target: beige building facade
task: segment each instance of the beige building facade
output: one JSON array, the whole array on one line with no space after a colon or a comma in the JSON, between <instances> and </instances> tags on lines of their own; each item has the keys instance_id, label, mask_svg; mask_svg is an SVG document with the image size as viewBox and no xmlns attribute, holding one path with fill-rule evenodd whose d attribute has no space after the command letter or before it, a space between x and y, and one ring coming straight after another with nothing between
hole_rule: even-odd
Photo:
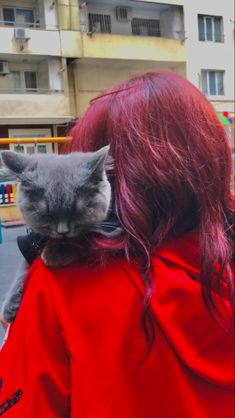
<instances>
[{"instance_id":1,"label":"beige building facade","mask_svg":"<svg viewBox=\"0 0 235 418\"><path fill-rule=\"evenodd\" d=\"M188 0L148 1L121 1L91 0L80 3L79 16L81 35L81 57L73 63L73 75L74 79L76 108L78 115L88 104L90 99L96 94L104 90L114 83L140 71L164 67L172 70L184 76L204 92L219 113L228 112L234 117L234 103L233 99L234 89L234 40L233 1L209 0L202 0L194 1ZM117 15L120 8L125 10L126 16L122 17Z\"/></svg>"},{"instance_id":2,"label":"beige building facade","mask_svg":"<svg viewBox=\"0 0 235 418\"><path fill-rule=\"evenodd\" d=\"M74 113L71 108L70 103L66 52L63 47L64 37L62 28L60 31L60 23L63 28L63 14L56 2L49 0L0 0L0 149L6 148L6 138L17 138L19 143L21 138L34 137L42 138L57 137L59 128L64 126L74 118ZM9 145L12 149L16 148L20 152L32 153L37 152L39 148L22 145ZM40 148L42 152L57 151L59 146L46 143ZM77 48L75 48L76 56L78 56Z\"/></svg>"}]
</instances>

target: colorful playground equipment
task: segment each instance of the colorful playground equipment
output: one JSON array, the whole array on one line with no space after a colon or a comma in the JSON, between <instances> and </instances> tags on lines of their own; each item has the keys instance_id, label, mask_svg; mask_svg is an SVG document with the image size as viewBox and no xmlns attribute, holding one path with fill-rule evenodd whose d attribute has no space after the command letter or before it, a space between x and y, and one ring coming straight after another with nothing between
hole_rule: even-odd
<instances>
[{"instance_id":1,"label":"colorful playground equipment","mask_svg":"<svg viewBox=\"0 0 235 418\"><path fill-rule=\"evenodd\" d=\"M17 197L17 183L14 181L10 181L6 182L0 182L0 218L2 222L9 221L18 220L21 218L20 213L16 205Z\"/></svg>"},{"instance_id":2,"label":"colorful playground equipment","mask_svg":"<svg viewBox=\"0 0 235 418\"><path fill-rule=\"evenodd\" d=\"M3 182L5 183L0 183L0 205L5 205L16 204L17 186L17 184L12 182L8 183L7 183Z\"/></svg>"}]
</instances>

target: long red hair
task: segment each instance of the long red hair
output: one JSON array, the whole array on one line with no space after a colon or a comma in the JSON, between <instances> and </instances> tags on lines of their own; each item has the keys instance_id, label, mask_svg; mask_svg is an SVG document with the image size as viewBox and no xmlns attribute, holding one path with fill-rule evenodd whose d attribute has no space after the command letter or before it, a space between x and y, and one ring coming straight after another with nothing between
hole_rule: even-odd
<instances>
[{"instance_id":1,"label":"long red hair","mask_svg":"<svg viewBox=\"0 0 235 418\"><path fill-rule=\"evenodd\" d=\"M151 255L154 250L170 237L194 230L198 233L201 259L201 280L203 297L210 309L216 312L216 308L212 293L212 286L219 288L225 276L232 291L232 279L229 265L232 257L232 242L234 230L234 204L231 188L232 166L231 153L225 131L218 119L213 107L200 91L185 79L169 71L157 71L143 74L119 85L93 100L90 106L71 131L72 139L66 151L94 151L109 143L114 163L114 172L110 179L113 191L113 208L125 232L119 237L113 239L95 238L91 243L91 252L93 248L103 257L123 251L128 259L138 259L146 287L146 307L151 297L152 282L151 267ZM215 276L215 265L218 271Z\"/></svg>"}]
</instances>

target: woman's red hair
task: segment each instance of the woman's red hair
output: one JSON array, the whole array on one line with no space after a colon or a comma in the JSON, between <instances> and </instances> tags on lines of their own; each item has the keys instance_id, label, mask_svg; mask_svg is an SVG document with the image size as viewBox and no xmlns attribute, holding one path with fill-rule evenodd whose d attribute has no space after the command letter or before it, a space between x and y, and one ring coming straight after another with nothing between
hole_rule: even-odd
<instances>
[{"instance_id":1,"label":"woman's red hair","mask_svg":"<svg viewBox=\"0 0 235 418\"><path fill-rule=\"evenodd\" d=\"M232 254L232 242L234 230L234 203L231 191L232 164L231 153L225 131L218 119L215 110L201 92L185 79L169 71L156 71L141 75L121 84L93 100L90 106L71 131L72 139L66 151L94 151L110 143L110 151L114 161L114 173L110 179L113 191L113 208L124 229L122 236L113 239L95 238L90 247L105 257L109 254L124 251L127 259L138 259L146 287L146 306L151 296L152 283L151 270L151 255L154 250L170 237L183 234L187 231L195 230L199 238L201 265L201 281L203 297L208 307L216 314L216 306L213 296L212 288L220 289L225 277L232 291L230 265Z\"/></svg>"}]
</instances>

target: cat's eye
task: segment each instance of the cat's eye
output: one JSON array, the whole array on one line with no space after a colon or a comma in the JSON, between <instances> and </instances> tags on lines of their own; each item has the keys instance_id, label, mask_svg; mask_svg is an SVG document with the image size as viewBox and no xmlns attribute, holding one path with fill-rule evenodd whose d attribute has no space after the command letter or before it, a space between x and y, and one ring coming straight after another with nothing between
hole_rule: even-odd
<instances>
[{"instance_id":1,"label":"cat's eye","mask_svg":"<svg viewBox=\"0 0 235 418\"><path fill-rule=\"evenodd\" d=\"M32 183L26 182L22 182L21 185L21 190L32 198L35 199L41 199L43 196L45 192L45 189L36 185Z\"/></svg>"}]
</instances>

